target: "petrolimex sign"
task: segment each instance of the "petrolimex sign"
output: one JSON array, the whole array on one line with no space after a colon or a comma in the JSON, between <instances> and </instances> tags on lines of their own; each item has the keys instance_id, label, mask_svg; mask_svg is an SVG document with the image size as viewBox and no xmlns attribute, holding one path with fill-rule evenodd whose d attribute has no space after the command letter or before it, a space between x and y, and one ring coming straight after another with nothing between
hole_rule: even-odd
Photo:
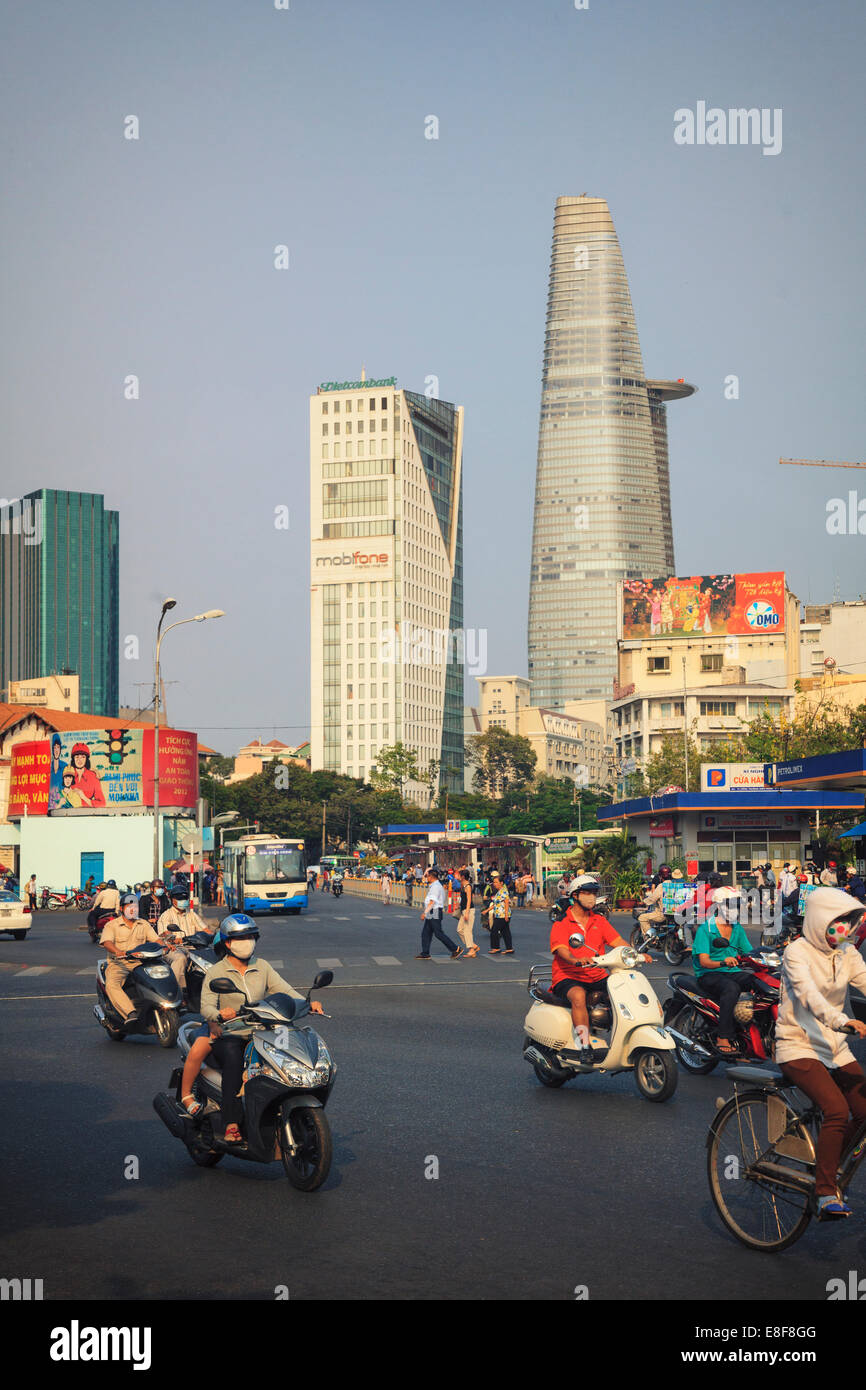
<instances>
[{"instance_id":1,"label":"petrolimex sign","mask_svg":"<svg viewBox=\"0 0 866 1390\"><path fill-rule=\"evenodd\" d=\"M765 790L764 773L764 764L727 763L715 764L702 763L701 768L701 789L702 793Z\"/></svg>"},{"instance_id":2,"label":"petrolimex sign","mask_svg":"<svg viewBox=\"0 0 866 1390\"><path fill-rule=\"evenodd\" d=\"M369 379L361 381L331 381L319 384L318 392L353 390L394 387L397 383L396 377L382 379Z\"/></svg>"}]
</instances>

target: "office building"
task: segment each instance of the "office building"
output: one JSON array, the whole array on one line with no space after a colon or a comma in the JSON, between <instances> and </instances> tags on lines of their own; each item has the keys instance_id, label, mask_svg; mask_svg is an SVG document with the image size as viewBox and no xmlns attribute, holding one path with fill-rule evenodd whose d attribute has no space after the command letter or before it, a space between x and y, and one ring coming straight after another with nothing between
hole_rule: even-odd
<instances>
[{"instance_id":1,"label":"office building","mask_svg":"<svg viewBox=\"0 0 866 1390\"><path fill-rule=\"evenodd\" d=\"M311 765L368 780L381 749L399 743L415 753L420 777L403 785L403 794L426 803L431 793L428 776L453 792L463 787L463 673L467 650L463 628L462 555L462 408L397 387L395 378L370 382L364 375L358 382L325 382L310 399L311 485Z\"/></svg>"},{"instance_id":2,"label":"office building","mask_svg":"<svg viewBox=\"0 0 866 1390\"><path fill-rule=\"evenodd\" d=\"M665 403L692 395L696 389L682 381L650 380L645 374L623 258L609 208L603 199L584 195L556 199L543 368L531 567L528 642L532 705L563 711L566 701L609 697L616 670L617 585L625 578L674 572Z\"/></svg>"}]
</instances>

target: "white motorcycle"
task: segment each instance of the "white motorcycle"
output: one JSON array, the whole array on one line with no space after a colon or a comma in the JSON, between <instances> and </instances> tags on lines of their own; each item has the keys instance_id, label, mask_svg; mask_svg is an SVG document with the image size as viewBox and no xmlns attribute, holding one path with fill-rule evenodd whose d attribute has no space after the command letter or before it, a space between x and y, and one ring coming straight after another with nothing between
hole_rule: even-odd
<instances>
[{"instance_id":1,"label":"white motorcycle","mask_svg":"<svg viewBox=\"0 0 866 1390\"><path fill-rule=\"evenodd\" d=\"M589 1063L586 1048L573 1027L569 1002L551 993L545 982L550 980L550 964L532 966L527 987L533 1001L524 1021L523 1057L532 1065L538 1080L547 1087L558 1087L574 1076L596 1072L611 1074L633 1069L638 1090L645 1099L657 1103L667 1100L676 1090L678 1075L675 1047L676 1034L662 1023L662 1007L650 983L636 971L642 956L631 947L614 947L606 954L586 961L587 966L602 967L612 972L607 979L587 988L587 1006L590 1024L588 1046L594 1058ZM584 937L577 932L568 939L573 948L584 945Z\"/></svg>"}]
</instances>

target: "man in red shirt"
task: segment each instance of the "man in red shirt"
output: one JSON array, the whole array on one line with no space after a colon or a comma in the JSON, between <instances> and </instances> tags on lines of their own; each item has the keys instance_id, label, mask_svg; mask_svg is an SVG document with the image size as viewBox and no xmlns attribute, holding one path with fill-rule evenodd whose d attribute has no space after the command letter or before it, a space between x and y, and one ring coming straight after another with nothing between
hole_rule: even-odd
<instances>
[{"instance_id":1,"label":"man in red shirt","mask_svg":"<svg viewBox=\"0 0 866 1390\"><path fill-rule=\"evenodd\" d=\"M615 946L623 947L627 945L607 919L594 911L600 888L598 882L589 875L581 875L572 887L572 904L564 918L552 925L550 943L553 959L551 992L568 1001L571 1007L573 1025L582 1045L589 1048L589 1018L586 1003L586 991L607 978L608 973L604 968L586 965L587 961ZM584 936L584 945L576 948L569 947L569 937L577 930ZM650 962L651 956L642 955L639 960Z\"/></svg>"}]
</instances>

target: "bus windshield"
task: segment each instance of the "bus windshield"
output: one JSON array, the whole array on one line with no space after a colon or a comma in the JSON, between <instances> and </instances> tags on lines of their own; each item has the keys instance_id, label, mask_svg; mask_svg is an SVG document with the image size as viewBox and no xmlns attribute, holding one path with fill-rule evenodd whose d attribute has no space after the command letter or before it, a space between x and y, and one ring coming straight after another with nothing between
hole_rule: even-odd
<instances>
[{"instance_id":1,"label":"bus windshield","mask_svg":"<svg viewBox=\"0 0 866 1390\"><path fill-rule=\"evenodd\" d=\"M244 859L244 879L247 884L255 884L305 880L304 852L301 848L275 845L248 846Z\"/></svg>"}]
</instances>

